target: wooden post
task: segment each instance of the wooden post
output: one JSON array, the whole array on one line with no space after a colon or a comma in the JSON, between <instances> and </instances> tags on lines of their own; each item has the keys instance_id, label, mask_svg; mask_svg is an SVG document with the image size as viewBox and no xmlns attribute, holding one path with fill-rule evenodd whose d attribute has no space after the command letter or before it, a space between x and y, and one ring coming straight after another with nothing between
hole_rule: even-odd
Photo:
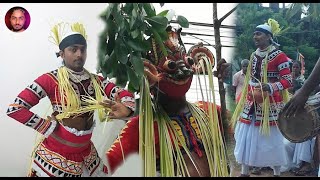
<instances>
[{"instance_id":1,"label":"wooden post","mask_svg":"<svg viewBox=\"0 0 320 180\"><path fill-rule=\"evenodd\" d=\"M215 42L216 56L218 61L220 61L222 60L221 55L221 46L222 48L220 37L220 29L222 21L227 17L233 12L236 10L237 6L235 7L230 11L226 14L219 20L217 14L217 3L213 3L213 22L214 30ZM221 117L223 122L227 121L226 106L226 102L225 95L226 91L224 87L223 81L218 81L220 98L221 110ZM223 74L220 71L219 66L217 70L218 74Z\"/></svg>"}]
</instances>

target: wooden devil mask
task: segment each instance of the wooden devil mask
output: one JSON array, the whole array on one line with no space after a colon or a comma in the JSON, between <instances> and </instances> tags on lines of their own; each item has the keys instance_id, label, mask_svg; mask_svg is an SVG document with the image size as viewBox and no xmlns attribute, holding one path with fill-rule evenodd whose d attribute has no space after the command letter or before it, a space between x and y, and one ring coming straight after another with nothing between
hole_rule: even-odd
<instances>
[{"instance_id":1,"label":"wooden devil mask","mask_svg":"<svg viewBox=\"0 0 320 180\"><path fill-rule=\"evenodd\" d=\"M192 46L187 55L185 47L181 39L181 32L182 28L175 30L169 25L166 30L168 34L168 39L164 43L167 50L168 55L164 56L161 50L158 45L153 45L153 51L149 53L148 58L144 62L144 71L148 79L151 87L158 89L161 92L170 97L177 98L185 96L186 92L190 89L191 84L193 75L196 69L199 68L198 63L205 57L209 59L214 64L214 58L212 53L207 48L203 47L203 44L199 44Z\"/></svg>"}]
</instances>

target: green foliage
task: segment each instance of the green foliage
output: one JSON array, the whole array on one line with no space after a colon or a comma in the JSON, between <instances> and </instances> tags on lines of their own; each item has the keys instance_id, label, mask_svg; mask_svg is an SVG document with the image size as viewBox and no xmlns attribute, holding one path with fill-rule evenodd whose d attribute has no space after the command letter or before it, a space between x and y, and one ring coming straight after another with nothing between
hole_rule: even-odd
<instances>
[{"instance_id":1,"label":"green foliage","mask_svg":"<svg viewBox=\"0 0 320 180\"><path fill-rule=\"evenodd\" d=\"M97 72L102 73L103 77L116 78L116 84L120 86L125 86L129 82L128 86L130 91L138 91L144 73L143 58L146 58L147 52L152 51L151 38L154 38L161 48L163 54L166 55L167 53L163 43L168 37L166 29L171 19L174 15L174 11L170 10L165 10L157 14L152 3L108 3L106 10L102 12L100 16L105 24L105 28L99 37L98 52L98 63ZM189 22L185 17L181 16L176 16L177 20L181 27L189 27Z\"/></svg>"},{"instance_id":2,"label":"green foliage","mask_svg":"<svg viewBox=\"0 0 320 180\"><path fill-rule=\"evenodd\" d=\"M180 25L185 28L188 28L189 26L188 20L184 17L179 15L178 17L177 15L177 20Z\"/></svg>"},{"instance_id":3,"label":"green foliage","mask_svg":"<svg viewBox=\"0 0 320 180\"><path fill-rule=\"evenodd\" d=\"M237 27L237 31L236 46L239 47L236 51L236 57L239 57L249 59L251 53L256 49L253 42L253 33L256 26L265 22L267 22L268 18L270 18L272 13L271 9L264 9L257 3L240 3L237 9L237 19L236 23Z\"/></svg>"},{"instance_id":4,"label":"green foliage","mask_svg":"<svg viewBox=\"0 0 320 180\"><path fill-rule=\"evenodd\" d=\"M304 55L306 67L306 77L309 75L319 56L319 49L318 51L320 34L319 28L320 24L319 13L317 15L317 9L320 8L320 4L314 3L293 3L290 9L282 9L278 12L273 12L269 7L263 7L258 3L240 3L237 9L237 33L236 42L237 48L235 56L236 57L234 65L237 66L243 58L249 59L250 55L256 48L253 42L253 33L256 26L265 23L270 17L278 21L282 30L280 35L274 38L281 45L280 49L284 51L290 59L296 60L297 55L297 51ZM300 8L307 4L311 4L312 8L310 8L305 12ZM303 13L308 16L301 18L302 12Z\"/></svg>"}]
</instances>

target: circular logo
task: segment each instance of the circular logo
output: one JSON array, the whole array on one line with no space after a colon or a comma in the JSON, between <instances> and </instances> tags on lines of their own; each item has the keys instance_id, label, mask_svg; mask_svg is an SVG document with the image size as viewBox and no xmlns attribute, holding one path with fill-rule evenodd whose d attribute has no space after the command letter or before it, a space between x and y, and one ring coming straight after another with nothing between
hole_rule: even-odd
<instances>
[{"instance_id":1,"label":"circular logo","mask_svg":"<svg viewBox=\"0 0 320 180\"><path fill-rule=\"evenodd\" d=\"M25 8L17 6L15 7L13 7L7 11L5 18L5 22L7 27L10 31L17 32L22 32L26 30L29 27L31 19L29 13Z\"/></svg>"}]
</instances>

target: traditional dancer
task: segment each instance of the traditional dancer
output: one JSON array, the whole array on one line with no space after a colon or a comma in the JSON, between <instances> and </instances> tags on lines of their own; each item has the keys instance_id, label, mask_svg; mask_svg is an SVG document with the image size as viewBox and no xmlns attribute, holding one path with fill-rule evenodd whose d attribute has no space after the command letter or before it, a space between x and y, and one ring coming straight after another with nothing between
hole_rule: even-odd
<instances>
[{"instance_id":1,"label":"traditional dancer","mask_svg":"<svg viewBox=\"0 0 320 180\"><path fill-rule=\"evenodd\" d=\"M287 165L286 153L283 141L283 137L277 126L277 119L279 111L283 108L285 102L288 98L288 92L286 89L292 86L292 81L288 59L284 52L278 49L278 44L274 42L273 37L280 31L278 23L274 19L269 19L267 24L258 25L254 30L253 37L257 50L252 53L245 80L244 88L239 102L232 117L233 124L236 123L235 132L235 139L236 143L234 153L237 162L241 164L241 176L249 176L249 166L264 167L272 166L274 171L274 176L280 176L280 165Z\"/></svg>"},{"instance_id":2,"label":"traditional dancer","mask_svg":"<svg viewBox=\"0 0 320 180\"><path fill-rule=\"evenodd\" d=\"M219 108L215 103L200 102L195 104L187 101L185 96L190 87L193 75L195 69L212 74L213 54L206 48L200 45L190 49L189 57L187 55L180 38L181 29L175 31L170 25L167 29L169 39L164 43L168 52L168 56L164 56L158 45L153 47L157 47L157 51L153 51L144 62L146 78L143 82L147 85L141 88L140 95L140 101L139 116L130 119L125 126L117 139L106 154L109 164L109 168L112 174L117 169L130 154L140 152L144 166L144 176L229 176L227 164L226 151ZM207 69L202 69L201 62L205 64Z\"/></svg>"},{"instance_id":3,"label":"traditional dancer","mask_svg":"<svg viewBox=\"0 0 320 180\"><path fill-rule=\"evenodd\" d=\"M14 101L9 107L7 111L7 115L42 134L45 138L36 148L33 159L31 172L28 176L55 177L108 176L103 170L104 166L91 139L93 130L95 126L95 120L93 117L93 111L97 108L100 120L106 119L104 105L108 108L110 118L123 118L129 116L135 109L135 102L132 94L118 87L100 76L88 72L84 67L87 55L87 44L85 30L82 24L76 23L69 27L70 31L66 33L64 37L60 37L63 33L62 29L68 29L68 24L60 23L52 29L52 34L55 44L59 46L59 51L56 56L63 58L63 65L57 69L42 75L32 82L28 87L21 91ZM41 99L47 97L51 100L53 112L51 117L43 118L29 110L34 106L37 105ZM90 105L90 101L98 102ZM104 104L99 108L99 102ZM103 101L106 98L111 99Z\"/></svg>"}]
</instances>

